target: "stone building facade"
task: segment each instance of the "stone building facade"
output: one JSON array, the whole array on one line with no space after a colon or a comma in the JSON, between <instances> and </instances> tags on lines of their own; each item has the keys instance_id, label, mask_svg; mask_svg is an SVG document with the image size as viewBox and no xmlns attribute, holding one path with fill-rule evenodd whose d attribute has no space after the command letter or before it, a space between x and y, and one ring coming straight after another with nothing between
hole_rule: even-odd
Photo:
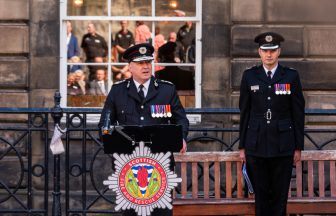
<instances>
[{"instance_id":1,"label":"stone building facade","mask_svg":"<svg viewBox=\"0 0 336 216\"><path fill-rule=\"evenodd\" d=\"M282 63L297 68L300 72L308 108L335 108L335 92L336 86L334 82L336 75L333 71L336 67L335 55L336 51L336 29L334 25L336 17L332 10L335 4L333 0L309 1L297 0L258 0L254 1L238 0L209 0L203 1L202 50L202 107L237 107L238 92L241 75L244 69L257 63L258 59L256 46L253 42L253 37L260 32L268 30L276 31L284 35L287 41L283 44ZM0 102L2 107L50 107L54 91L59 88L59 1L53 0L0 0L0 28L2 32L0 42Z\"/></svg>"}]
</instances>

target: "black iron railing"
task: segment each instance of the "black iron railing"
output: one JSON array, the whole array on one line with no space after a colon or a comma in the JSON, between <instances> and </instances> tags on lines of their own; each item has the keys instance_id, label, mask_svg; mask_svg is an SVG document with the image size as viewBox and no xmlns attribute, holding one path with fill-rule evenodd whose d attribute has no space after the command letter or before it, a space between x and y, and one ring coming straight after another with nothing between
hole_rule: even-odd
<instances>
[{"instance_id":1,"label":"black iron railing","mask_svg":"<svg viewBox=\"0 0 336 216\"><path fill-rule=\"evenodd\" d=\"M114 210L115 198L111 191L101 183L112 173L111 156L103 153L102 144L99 139L97 123L94 119L101 113L100 109L60 108L60 95L56 92L55 99L55 106L51 108L0 108L0 137L0 215L32 215L36 216L45 215L69 215L73 216L82 215L118 215ZM229 127L212 127L211 122L206 120L205 116L215 116L216 121L223 116L238 117L239 109L211 108L203 108L201 109L186 109L187 114L198 114L203 116L202 124L191 125L188 143L206 144L210 142L219 144L219 151L231 151L237 148L239 139L237 123ZM328 127L324 124L316 125L305 130L306 145L318 150L334 148L336 138L335 131L332 127L332 118L336 118L336 110L306 110L306 117L328 117ZM65 148L65 153L60 155L52 155L49 149L49 145L55 123L67 128L63 141ZM313 134L323 134L316 138ZM205 124L211 126L204 126L203 122L210 122ZM204 151L210 151L205 146ZM222 189L225 194L225 188Z\"/></svg>"}]
</instances>

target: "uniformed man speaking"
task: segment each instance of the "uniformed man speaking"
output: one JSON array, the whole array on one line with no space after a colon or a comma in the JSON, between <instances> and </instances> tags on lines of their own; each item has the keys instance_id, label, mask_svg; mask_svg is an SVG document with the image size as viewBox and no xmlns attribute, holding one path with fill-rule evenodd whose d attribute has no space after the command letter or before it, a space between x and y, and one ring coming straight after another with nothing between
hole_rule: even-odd
<instances>
[{"instance_id":1,"label":"uniformed man speaking","mask_svg":"<svg viewBox=\"0 0 336 216\"><path fill-rule=\"evenodd\" d=\"M180 152L182 153L186 152L186 140L189 124L185 111L177 95L174 85L170 82L157 79L152 76L152 64L154 48L153 46L147 43L138 44L127 49L123 56L129 63L129 70L132 74L132 78L114 84L111 89L106 100L102 113L99 125L100 129L103 124L105 115L108 110L111 112L110 116L111 124L130 125L141 125L164 124L170 123L182 125L183 135L183 146ZM167 209L155 209L152 215L158 215L162 216L167 215L172 215L172 211ZM155 117L155 112L161 112L161 110L154 111L157 109L162 109L167 111L167 117ZM123 213L123 215L136 215L134 210L128 210Z\"/></svg>"},{"instance_id":2,"label":"uniformed man speaking","mask_svg":"<svg viewBox=\"0 0 336 216\"><path fill-rule=\"evenodd\" d=\"M301 152L304 146L304 111L305 103L302 91L299 75L296 70L282 66L277 62L281 51L280 44L284 39L281 35L271 32L267 32L257 36L254 41L259 44L259 54L263 65L253 67L244 71L241 82L239 106L240 110L240 158L246 163L248 173L251 179L255 194L256 216L285 216L288 193L292 169L292 165L299 161L301 157Z\"/></svg>"}]
</instances>

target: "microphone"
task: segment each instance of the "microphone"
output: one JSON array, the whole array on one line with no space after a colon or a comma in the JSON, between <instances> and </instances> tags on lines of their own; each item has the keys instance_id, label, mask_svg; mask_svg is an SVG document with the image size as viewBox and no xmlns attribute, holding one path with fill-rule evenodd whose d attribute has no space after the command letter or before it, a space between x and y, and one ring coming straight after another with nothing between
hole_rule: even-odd
<instances>
[{"instance_id":1,"label":"microphone","mask_svg":"<svg viewBox=\"0 0 336 216\"><path fill-rule=\"evenodd\" d=\"M102 133L105 134L109 134L110 124L111 126L110 117L111 111L109 110L107 110L105 114L104 123L102 129Z\"/></svg>"}]
</instances>

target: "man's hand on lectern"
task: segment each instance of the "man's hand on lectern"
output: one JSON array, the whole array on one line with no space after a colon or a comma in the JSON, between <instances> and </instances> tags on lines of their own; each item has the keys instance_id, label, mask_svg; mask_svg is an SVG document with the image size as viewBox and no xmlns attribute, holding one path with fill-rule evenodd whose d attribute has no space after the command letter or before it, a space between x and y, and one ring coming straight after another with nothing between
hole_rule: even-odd
<instances>
[{"instance_id":1,"label":"man's hand on lectern","mask_svg":"<svg viewBox=\"0 0 336 216\"><path fill-rule=\"evenodd\" d=\"M186 152L187 150L187 144L185 140L183 138L183 146L181 150L180 149L180 153L182 153L182 154Z\"/></svg>"}]
</instances>

